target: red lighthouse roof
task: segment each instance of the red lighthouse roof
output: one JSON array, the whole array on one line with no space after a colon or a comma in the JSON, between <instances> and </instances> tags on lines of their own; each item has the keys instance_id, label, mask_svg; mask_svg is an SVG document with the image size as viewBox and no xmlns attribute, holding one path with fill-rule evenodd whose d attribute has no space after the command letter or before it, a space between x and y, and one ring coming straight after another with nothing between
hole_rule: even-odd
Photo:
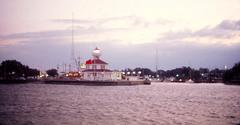
<instances>
[{"instance_id":1,"label":"red lighthouse roof","mask_svg":"<svg viewBox=\"0 0 240 125\"><path fill-rule=\"evenodd\" d=\"M85 62L85 64L109 64L107 63L102 60L97 58L98 59L90 59Z\"/></svg>"}]
</instances>

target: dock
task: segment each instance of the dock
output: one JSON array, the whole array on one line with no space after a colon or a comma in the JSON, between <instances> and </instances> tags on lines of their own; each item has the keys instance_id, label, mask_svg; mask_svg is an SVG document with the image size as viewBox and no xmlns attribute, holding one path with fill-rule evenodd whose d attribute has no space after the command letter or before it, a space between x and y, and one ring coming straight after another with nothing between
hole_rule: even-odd
<instances>
[{"instance_id":1,"label":"dock","mask_svg":"<svg viewBox=\"0 0 240 125\"><path fill-rule=\"evenodd\" d=\"M68 80L64 79L54 79L56 80L52 79L54 80L43 80L44 83L49 84L54 84L71 85L81 85L98 86L116 86L133 85L150 85L151 83L151 81L147 80L129 81L131 80L82 80L66 79Z\"/></svg>"}]
</instances>

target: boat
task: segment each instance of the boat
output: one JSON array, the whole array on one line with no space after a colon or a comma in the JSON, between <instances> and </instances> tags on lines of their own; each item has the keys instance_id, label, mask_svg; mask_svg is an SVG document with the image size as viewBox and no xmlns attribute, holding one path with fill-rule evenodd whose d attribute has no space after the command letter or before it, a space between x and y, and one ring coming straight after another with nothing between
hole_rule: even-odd
<instances>
[{"instance_id":1,"label":"boat","mask_svg":"<svg viewBox=\"0 0 240 125\"><path fill-rule=\"evenodd\" d=\"M190 79L185 82L187 83L193 83L195 82L191 79Z\"/></svg>"}]
</instances>

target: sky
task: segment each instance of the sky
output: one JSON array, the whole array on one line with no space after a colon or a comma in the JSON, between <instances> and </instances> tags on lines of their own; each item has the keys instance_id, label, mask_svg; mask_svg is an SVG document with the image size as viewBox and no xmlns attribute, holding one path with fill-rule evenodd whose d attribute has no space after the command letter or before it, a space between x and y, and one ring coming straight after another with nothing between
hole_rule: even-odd
<instances>
[{"instance_id":1,"label":"sky","mask_svg":"<svg viewBox=\"0 0 240 125\"><path fill-rule=\"evenodd\" d=\"M158 0L0 0L0 61L11 59L15 59L31 67L46 70L52 68L60 67L71 62L72 26L72 20L73 18L74 41L74 48L75 56L80 58L82 62L90 58L92 50L96 47L100 48L102 54L101 59L109 63L109 69L120 69L140 67L145 67L154 70L156 66L160 69L166 70L184 66L189 66L197 69L201 67L213 69L214 68L219 68L223 70L224 66L231 67L240 60L240 0Z\"/></svg>"}]
</instances>

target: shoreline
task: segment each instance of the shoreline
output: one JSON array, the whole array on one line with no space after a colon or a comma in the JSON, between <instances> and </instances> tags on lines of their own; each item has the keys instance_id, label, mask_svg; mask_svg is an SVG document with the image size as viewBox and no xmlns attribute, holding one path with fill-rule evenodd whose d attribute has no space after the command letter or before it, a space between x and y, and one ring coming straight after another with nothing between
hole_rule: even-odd
<instances>
[{"instance_id":1,"label":"shoreline","mask_svg":"<svg viewBox=\"0 0 240 125\"><path fill-rule=\"evenodd\" d=\"M126 80L106 81L99 81L81 80L0 80L0 84L8 85L25 84L31 83L38 84L53 84L58 85L56 84L62 85L66 84L67 85L81 85L98 86L113 86L128 85L151 85L151 83L164 84L172 84L170 83L179 84L191 84L195 85L204 84L216 84L233 85L240 85L240 82L235 82L237 81L231 82L220 82L214 83L208 82L200 83L196 83L178 82L164 82L150 81L150 84L148 83L144 84L144 81L130 81Z\"/></svg>"}]
</instances>

